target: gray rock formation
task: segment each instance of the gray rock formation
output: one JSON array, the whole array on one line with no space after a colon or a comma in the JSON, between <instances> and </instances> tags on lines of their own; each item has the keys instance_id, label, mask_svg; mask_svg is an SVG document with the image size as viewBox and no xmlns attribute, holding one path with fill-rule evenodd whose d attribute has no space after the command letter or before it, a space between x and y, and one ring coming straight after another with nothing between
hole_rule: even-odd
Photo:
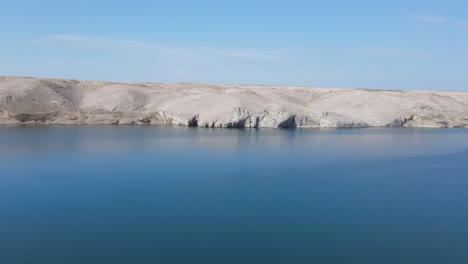
<instances>
[{"instance_id":1,"label":"gray rock formation","mask_svg":"<svg viewBox=\"0 0 468 264\"><path fill-rule=\"evenodd\" d=\"M34 78L0 77L0 124L146 124L162 124L207 127L289 128L304 127L324 127L337 128L360 127L468 127L468 93L435 92L423 91L397 91L350 89L332 89L297 87L182 84L158 84L142 83L134 84L88 81L40 79Z\"/></svg>"}]
</instances>

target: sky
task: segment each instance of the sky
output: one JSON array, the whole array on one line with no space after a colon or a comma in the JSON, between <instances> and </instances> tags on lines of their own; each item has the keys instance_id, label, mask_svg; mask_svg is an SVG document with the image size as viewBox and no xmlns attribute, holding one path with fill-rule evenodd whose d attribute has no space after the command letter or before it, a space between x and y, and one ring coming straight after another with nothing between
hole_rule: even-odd
<instances>
[{"instance_id":1,"label":"sky","mask_svg":"<svg viewBox=\"0 0 468 264\"><path fill-rule=\"evenodd\" d=\"M375 0L330 0L326 1L300 0L278 1L245 0L225 1L220 0L172 1L145 0L123 1L64 1L44 0L40 1L0 0L0 75L135 82L147 82L279 85L417 90L468 91L468 1L404 0L381 1Z\"/></svg>"}]
</instances>

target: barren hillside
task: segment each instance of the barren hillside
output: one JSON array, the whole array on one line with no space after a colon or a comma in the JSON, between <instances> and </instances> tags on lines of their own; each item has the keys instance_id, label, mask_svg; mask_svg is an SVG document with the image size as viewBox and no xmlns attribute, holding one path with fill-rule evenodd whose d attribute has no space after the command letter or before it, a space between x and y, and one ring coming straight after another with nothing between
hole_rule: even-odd
<instances>
[{"instance_id":1,"label":"barren hillside","mask_svg":"<svg viewBox=\"0 0 468 264\"><path fill-rule=\"evenodd\" d=\"M160 124L183 125L206 127L268 127L277 128L312 127L468 127L468 93L431 92L427 91L398 91L347 89L332 89L297 87L184 84L153 84L139 83L135 84L87 81L8 77L0 77L0 124L38 123L43 124Z\"/></svg>"}]
</instances>

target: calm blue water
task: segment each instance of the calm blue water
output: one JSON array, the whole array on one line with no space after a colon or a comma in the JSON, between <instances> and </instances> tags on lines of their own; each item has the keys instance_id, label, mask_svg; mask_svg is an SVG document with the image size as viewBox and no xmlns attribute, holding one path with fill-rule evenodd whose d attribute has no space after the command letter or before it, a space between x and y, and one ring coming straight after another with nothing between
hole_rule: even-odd
<instances>
[{"instance_id":1,"label":"calm blue water","mask_svg":"<svg viewBox=\"0 0 468 264\"><path fill-rule=\"evenodd\" d=\"M278 263L411 264L426 263L456 264L468 263L468 129L437 130L427 129L263 130L201 129L176 127L83 126L79 127L0 127L0 264L28 263Z\"/></svg>"}]
</instances>

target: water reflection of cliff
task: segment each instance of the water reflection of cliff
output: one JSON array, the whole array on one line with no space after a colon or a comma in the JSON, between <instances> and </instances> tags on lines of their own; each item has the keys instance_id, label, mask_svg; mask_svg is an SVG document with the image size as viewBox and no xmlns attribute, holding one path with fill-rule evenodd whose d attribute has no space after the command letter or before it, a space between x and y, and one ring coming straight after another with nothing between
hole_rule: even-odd
<instances>
[{"instance_id":1,"label":"water reflection of cliff","mask_svg":"<svg viewBox=\"0 0 468 264\"><path fill-rule=\"evenodd\" d=\"M468 148L468 131L463 129L445 130L419 129L306 129L288 130L266 129L206 129L182 127L112 126L60 126L56 127L0 127L0 157L12 157L19 155L41 156L46 155L95 155L99 156L114 155L147 155L173 157L188 155L195 155L199 157L212 158L234 155L249 155L270 159L279 158L278 163L283 159L307 159L311 162L325 160L371 158L410 157L424 155L432 155L457 152Z\"/></svg>"}]
</instances>

